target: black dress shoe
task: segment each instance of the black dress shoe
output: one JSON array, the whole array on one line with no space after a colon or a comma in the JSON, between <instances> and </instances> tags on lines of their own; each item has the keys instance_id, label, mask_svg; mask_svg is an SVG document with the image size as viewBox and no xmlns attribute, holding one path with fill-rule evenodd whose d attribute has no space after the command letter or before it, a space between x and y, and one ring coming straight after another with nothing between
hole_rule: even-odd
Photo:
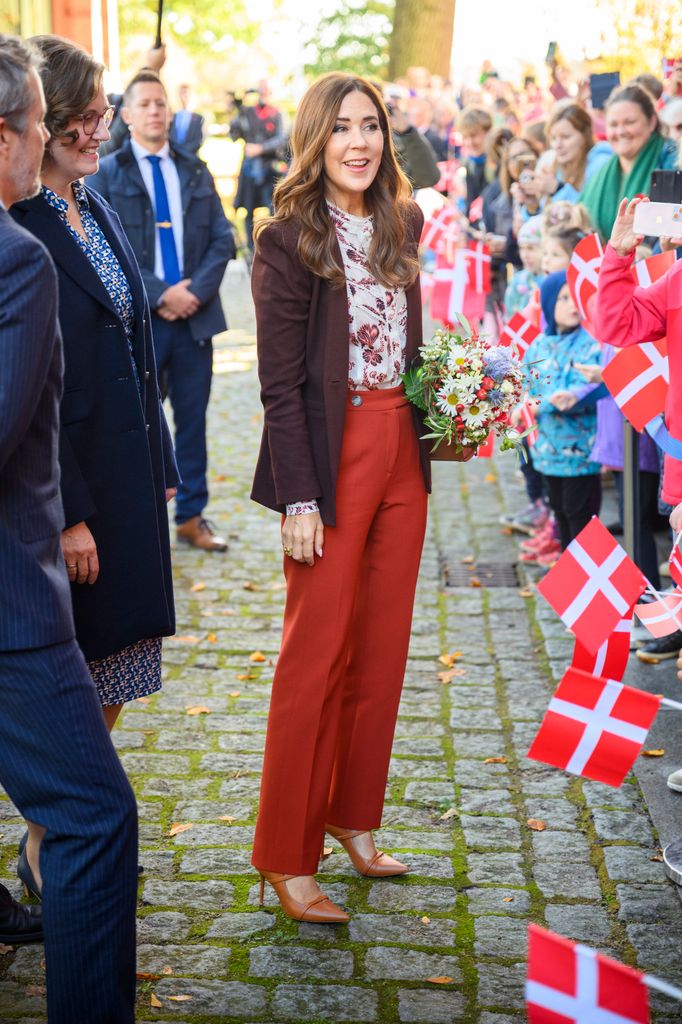
<instances>
[{"instance_id":1,"label":"black dress shoe","mask_svg":"<svg viewBox=\"0 0 682 1024\"><path fill-rule=\"evenodd\" d=\"M682 648L682 631L676 631L668 635L660 638L655 638L640 647L637 651L637 658L646 663L656 664L663 660L676 658Z\"/></svg>"},{"instance_id":2,"label":"black dress shoe","mask_svg":"<svg viewBox=\"0 0 682 1024\"><path fill-rule=\"evenodd\" d=\"M39 942L43 940L42 911L40 907L34 906L25 906L18 903L4 886L0 885L0 943L11 945L26 943Z\"/></svg>"}]
</instances>

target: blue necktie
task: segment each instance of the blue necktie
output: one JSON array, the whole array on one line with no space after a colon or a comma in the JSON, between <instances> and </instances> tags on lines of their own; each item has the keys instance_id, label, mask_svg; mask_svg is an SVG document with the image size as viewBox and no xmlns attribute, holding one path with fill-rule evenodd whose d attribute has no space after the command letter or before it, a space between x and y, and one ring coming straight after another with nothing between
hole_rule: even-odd
<instances>
[{"instance_id":1,"label":"blue necktie","mask_svg":"<svg viewBox=\"0 0 682 1024\"><path fill-rule=\"evenodd\" d=\"M164 279L171 285L180 281L181 277L176 247L173 232L167 191L160 165L161 159L158 155L150 155L146 157L152 165L155 198L156 228L158 228L164 274Z\"/></svg>"}]
</instances>

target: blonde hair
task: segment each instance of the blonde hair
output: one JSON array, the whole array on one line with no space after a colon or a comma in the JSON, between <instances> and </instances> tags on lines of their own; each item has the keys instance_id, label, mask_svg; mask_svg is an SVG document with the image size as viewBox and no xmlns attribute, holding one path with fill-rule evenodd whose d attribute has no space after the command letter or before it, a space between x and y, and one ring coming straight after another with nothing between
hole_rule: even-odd
<instances>
[{"instance_id":1,"label":"blonde hair","mask_svg":"<svg viewBox=\"0 0 682 1024\"><path fill-rule=\"evenodd\" d=\"M408 205L411 194L409 181L398 165L392 141L387 111L380 93L368 80L351 74L332 72L318 79L306 92L298 109L290 140L292 160L288 173L274 191L274 216L259 223L255 239L269 224L293 221L299 226L298 255L304 266L336 288L345 286L345 275L337 260L337 243L335 230L326 206L324 158L325 148L334 128L343 99L352 92L361 92L369 98L376 109L384 144L378 172L365 194L365 202L375 222L367 260L368 270L386 287L407 287L416 279L419 269L417 258L406 253Z\"/></svg>"},{"instance_id":2,"label":"blonde hair","mask_svg":"<svg viewBox=\"0 0 682 1024\"><path fill-rule=\"evenodd\" d=\"M485 108L477 106L470 106L463 109L458 120L457 127L460 132L469 132L482 131L487 133L492 127L492 118Z\"/></svg>"},{"instance_id":3,"label":"blonde hair","mask_svg":"<svg viewBox=\"0 0 682 1024\"><path fill-rule=\"evenodd\" d=\"M542 229L543 235L556 230L576 228L586 233L591 233L594 229L588 210L584 205L563 200L547 203L542 213Z\"/></svg>"}]
</instances>

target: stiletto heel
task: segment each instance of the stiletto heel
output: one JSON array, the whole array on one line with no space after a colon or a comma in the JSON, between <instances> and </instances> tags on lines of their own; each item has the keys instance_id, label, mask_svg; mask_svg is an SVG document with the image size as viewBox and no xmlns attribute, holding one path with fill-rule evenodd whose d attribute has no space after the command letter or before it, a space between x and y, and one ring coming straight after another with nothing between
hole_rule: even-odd
<instances>
[{"instance_id":1,"label":"stiletto heel","mask_svg":"<svg viewBox=\"0 0 682 1024\"><path fill-rule=\"evenodd\" d=\"M41 894L38 888L32 871L29 865L25 845L21 850L17 864L17 876L23 884L26 895L34 897L41 901Z\"/></svg>"},{"instance_id":2,"label":"stiletto heel","mask_svg":"<svg viewBox=\"0 0 682 1024\"><path fill-rule=\"evenodd\" d=\"M353 844L353 840L361 835L371 834L370 830L355 830L343 829L327 824L324 830L339 842L347 852L355 869L362 875L368 877L388 877L402 875L409 871L409 867L391 857L391 864L382 864L380 859L386 855L381 851L375 849L374 855L368 859L362 856Z\"/></svg>"},{"instance_id":3,"label":"stiletto heel","mask_svg":"<svg viewBox=\"0 0 682 1024\"><path fill-rule=\"evenodd\" d=\"M297 876L272 872L264 872L259 872L261 881L261 905L264 898L264 885L266 880L272 886L279 900L283 912L289 917L295 920L319 923L328 923L339 924L348 922L350 917L319 890L317 896L305 903L294 899L289 892L286 883Z\"/></svg>"}]
</instances>

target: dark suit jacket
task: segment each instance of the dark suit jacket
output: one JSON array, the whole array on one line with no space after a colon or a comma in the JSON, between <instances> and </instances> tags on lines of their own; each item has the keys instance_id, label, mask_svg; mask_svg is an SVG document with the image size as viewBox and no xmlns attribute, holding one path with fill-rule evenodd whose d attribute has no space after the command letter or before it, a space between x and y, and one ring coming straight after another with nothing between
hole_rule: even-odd
<instances>
[{"instance_id":1,"label":"dark suit jacket","mask_svg":"<svg viewBox=\"0 0 682 1024\"><path fill-rule=\"evenodd\" d=\"M192 279L191 290L201 302L200 310L187 320L193 338L197 341L205 340L224 330L227 326L219 296L219 290L227 264L236 255L232 230L225 215L210 172L201 160L181 150L171 150L179 175L183 207L184 251L183 260L184 276ZM130 144L127 139L122 148L101 161L99 172L88 179L88 187L100 193L117 213L137 259L153 311L169 284L155 276L155 217L152 201L146 189Z\"/></svg>"},{"instance_id":2,"label":"dark suit jacket","mask_svg":"<svg viewBox=\"0 0 682 1024\"><path fill-rule=\"evenodd\" d=\"M173 149L178 147L189 153L196 155L202 144L204 139L204 117L191 111L189 124L186 132L182 140L178 138L176 120L178 115L176 113L172 119L169 131L169 140Z\"/></svg>"},{"instance_id":3,"label":"dark suit jacket","mask_svg":"<svg viewBox=\"0 0 682 1024\"><path fill-rule=\"evenodd\" d=\"M85 520L99 549L100 575L95 585L72 585L77 638L88 660L105 657L140 639L172 634L175 629L168 521L164 490L179 481L169 432L160 402L146 295L135 259L115 213L95 194L88 191L90 208L126 274L133 296L136 326L133 353L141 386L140 394L133 374L125 329L100 278L55 211L41 196L15 204L11 212L17 221L45 244L57 267L59 286L59 315L64 344L65 367L60 439L61 487L67 527Z\"/></svg>"},{"instance_id":4,"label":"dark suit jacket","mask_svg":"<svg viewBox=\"0 0 682 1024\"><path fill-rule=\"evenodd\" d=\"M335 289L304 267L297 256L298 230L293 223L270 225L260 234L252 270L252 287L256 311L259 376L266 419L251 497L260 503L283 513L287 503L317 498L324 523L335 526L335 499L348 389L349 330L347 288ZM407 368L416 360L423 337L419 278L406 291L408 315L406 353ZM415 256L424 218L417 205L411 202L408 230L409 245ZM428 443L420 441L420 456L426 489L430 491L430 464ZM424 432L423 421L414 409L415 429L419 438ZM337 262L342 265L341 254L337 247Z\"/></svg>"},{"instance_id":5,"label":"dark suit jacket","mask_svg":"<svg viewBox=\"0 0 682 1024\"><path fill-rule=\"evenodd\" d=\"M42 647L72 639L74 632L69 586L60 546L60 536L64 521L59 485L57 452L63 360L57 317L57 285L54 267L44 247L16 225L4 209L0 209L0 651Z\"/></svg>"}]
</instances>

